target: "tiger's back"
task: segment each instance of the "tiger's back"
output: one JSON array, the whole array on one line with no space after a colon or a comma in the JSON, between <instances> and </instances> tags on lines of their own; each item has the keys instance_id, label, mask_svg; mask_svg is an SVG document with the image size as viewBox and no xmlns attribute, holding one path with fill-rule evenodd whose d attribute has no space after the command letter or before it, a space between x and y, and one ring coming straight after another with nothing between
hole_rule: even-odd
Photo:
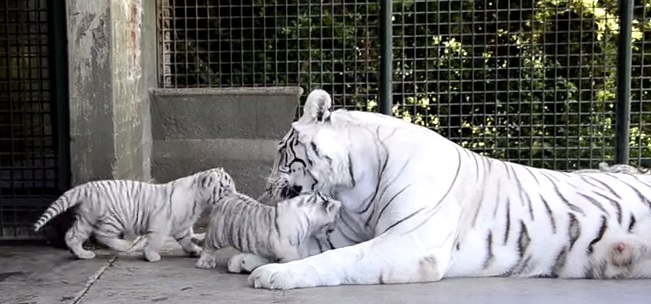
<instances>
[{"instance_id":1,"label":"tiger's back","mask_svg":"<svg viewBox=\"0 0 651 304\"><path fill-rule=\"evenodd\" d=\"M587 278L645 277L651 276L651 203L651 176L605 173L565 173L540 169L489 159L489 165L478 169L478 174L482 175L482 168L486 169L482 199L474 206L475 213L468 217L468 229L461 233L454 249L452 261L446 277L468 276L511 276L534 277ZM618 246L624 246L630 256L625 264L617 266L613 259L623 259Z\"/></svg>"},{"instance_id":2,"label":"tiger's back","mask_svg":"<svg viewBox=\"0 0 651 304\"><path fill-rule=\"evenodd\" d=\"M84 217L89 222L94 222L98 228L103 229L100 233L120 233L127 232L136 235L141 235L145 234L152 216L163 211L164 207L169 204L170 187L164 184L160 185L128 180L109 180L89 183L84 202L79 205L77 212L80 217ZM169 210L170 215L174 214Z\"/></svg>"}]
</instances>

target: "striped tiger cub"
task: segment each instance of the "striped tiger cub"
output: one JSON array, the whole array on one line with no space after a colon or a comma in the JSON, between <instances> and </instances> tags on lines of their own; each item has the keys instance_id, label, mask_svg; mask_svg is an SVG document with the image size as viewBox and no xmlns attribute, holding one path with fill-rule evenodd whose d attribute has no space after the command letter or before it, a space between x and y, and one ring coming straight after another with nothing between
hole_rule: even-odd
<instances>
[{"instance_id":1,"label":"striped tiger cub","mask_svg":"<svg viewBox=\"0 0 651 304\"><path fill-rule=\"evenodd\" d=\"M324 241L328 234L334 230L335 222L342 204L338 201L327 197L319 192L311 192L280 202L274 207L262 204L248 196L240 193L224 198L216 204L212 211L209 224L200 258L195 267L207 269L216 267L216 254L219 249L229 246L233 247L239 251L249 253L236 255L229 261L228 266L230 272L252 271L257 266L277 261L288 262L309 256L308 245L312 240Z\"/></svg>"},{"instance_id":2,"label":"striped tiger cub","mask_svg":"<svg viewBox=\"0 0 651 304\"><path fill-rule=\"evenodd\" d=\"M94 252L83 249L83 243L93 234L98 241L118 251L129 251L133 243L119 236L147 235L143 249L144 258L152 263L161 259L157 251L167 236L172 236L182 247L185 252L191 255L198 255L202 249L191 241L194 235L192 227L205 208L223 197L236 191L234 183L230 175L221 168L207 170L163 184L153 184L129 180L106 180L89 182L70 189L55 201L43 214L34 225L34 229L37 233L48 221L68 209L77 205L76 220L72 227L66 232L65 239L66 245L78 259L91 259L95 257Z\"/></svg>"}]
</instances>

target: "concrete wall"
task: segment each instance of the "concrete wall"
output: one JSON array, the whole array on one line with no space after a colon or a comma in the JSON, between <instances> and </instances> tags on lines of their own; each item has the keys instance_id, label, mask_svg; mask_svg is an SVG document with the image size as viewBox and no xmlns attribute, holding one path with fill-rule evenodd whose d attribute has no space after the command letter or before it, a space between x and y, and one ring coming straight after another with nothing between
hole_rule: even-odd
<instances>
[{"instance_id":1,"label":"concrete wall","mask_svg":"<svg viewBox=\"0 0 651 304\"><path fill-rule=\"evenodd\" d=\"M142 72L140 55L141 51L142 0L89 1L85 0L67 0L69 71L69 92L72 186L91 180L110 178L125 178L141 180L147 178L148 170L145 166L146 152L143 146L144 127L141 114L144 104L141 84Z\"/></svg>"},{"instance_id":2,"label":"concrete wall","mask_svg":"<svg viewBox=\"0 0 651 304\"><path fill-rule=\"evenodd\" d=\"M223 167L233 175L241 191L256 196L262 192L279 140L286 132L293 119L302 90L298 87L284 88L196 89L177 90L173 89L149 89L157 87L157 25L156 1L132 0L95 1L67 0L70 98L71 158L72 185L99 179L126 179L167 181L212 167Z\"/></svg>"},{"instance_id":3,"label":"concrete wall","mask_svg":"<svg viewBox=\"0 0 651 304\"><path fill-rule=\"evenodd\" d=\"M254 197L260 196L264 188L265 179L268 175L277 149L278 142L287 131L293 119L302 90L299 86L288 88L238 88L216 89L158 89L152 91L151 116L153 142L152 165L152 176L159 182L164 182L202 170L214 167L224 167L234 178L240 191Z\"/></svg>"}]
</instances>

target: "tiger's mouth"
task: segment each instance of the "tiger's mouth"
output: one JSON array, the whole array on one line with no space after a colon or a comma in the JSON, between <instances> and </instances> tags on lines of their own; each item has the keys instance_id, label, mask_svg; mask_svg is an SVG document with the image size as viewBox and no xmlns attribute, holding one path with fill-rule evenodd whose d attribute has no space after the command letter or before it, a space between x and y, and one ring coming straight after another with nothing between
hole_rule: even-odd
<instances>
[{"instance_id":1,"label":"tiger's mouth","mask_svg":"<svg viewBox=\"0 0 651 304\"><path fill-rule=\"evenodd\" d=\"M302 186L295 185L293 186L286 186L282 188L280 195L285 199L290 199L296 197L300 194L302 190Z\"/></svg>"}]
</instances>

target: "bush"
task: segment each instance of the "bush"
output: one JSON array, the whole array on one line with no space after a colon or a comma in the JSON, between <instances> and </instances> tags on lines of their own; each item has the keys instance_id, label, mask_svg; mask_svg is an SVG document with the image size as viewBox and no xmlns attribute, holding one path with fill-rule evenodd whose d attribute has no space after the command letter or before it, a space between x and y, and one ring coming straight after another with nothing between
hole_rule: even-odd
<instances>
[{"instance_id":1,"label":"bush","mask_svg":"<svg viewBox=\"0 0 651 304\"><path fill-rule=\"evenodd\" d=\"M394 114L410 122L428 127L460 144L484 155L516 161L539 167L567 170L596 167L598 162L612 160L614 156L614 109L616 89L618 24L616 0L563 0L477 1L467 0L416 1L394 1L393 80ZM175 8L175 62L186 63L172 65L172 73L178 86L251 86L302 85L306 91L319 87L332 92L338 106L372 111L376 109L379 75L378 2L295 0L214 1L185 0L184 6L197 6L196 15L187 15L191 10ZM632 105L631 156L635 164L651 155L650 105L644 101L648 94L650 67L643 65L651 60L645 40L650 39L651 25L644 17L651 6L651 0L636 1L634 29L633 101Z\"/></svg>"}]
</instances>

